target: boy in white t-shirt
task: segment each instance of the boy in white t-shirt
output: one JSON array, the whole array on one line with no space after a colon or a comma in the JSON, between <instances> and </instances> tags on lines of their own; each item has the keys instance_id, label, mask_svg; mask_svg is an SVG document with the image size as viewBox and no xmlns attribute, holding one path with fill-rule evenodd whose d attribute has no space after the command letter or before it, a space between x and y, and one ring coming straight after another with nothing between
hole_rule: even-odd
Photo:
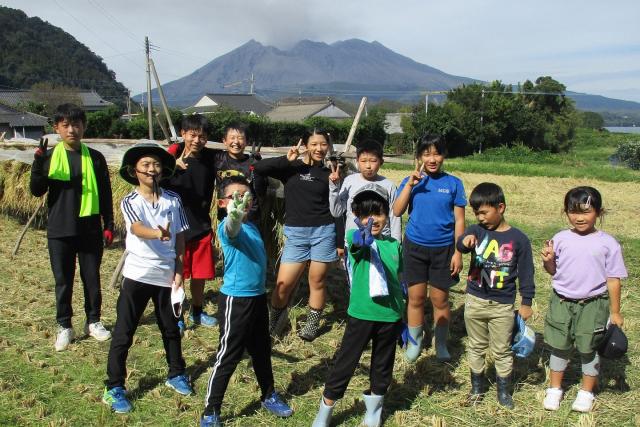
<instances>
[{"instance_id":1,"label":"boy in white t-shirt","mask_svg":"<svg viewBox=\"0 0 640 427\"><path fill-rule=\"evenodd\" d=\"M109 352L103 402L107 404L117 413L128 413L132 407L125 394L126 362L129 349L132 344L135 331L149 301L153 301L156 320L161 333L169 369L168 378L165 384L180 394L187 395L193 392L188 378L185 374L185 362L182 356L178 319L174 315L171 300L172 287L178 289L183 287L182 266L185 245L183 232L189 228L180 197L175 193L159 188L158 181L171 175L175 167L175 159L156 142L139 142L124 153L120 174L124 180L137 187L120 202L127 230L126 245L128 253L123 270L124 280L117 303L117 318Z\"/></svg>"}]
</instances>

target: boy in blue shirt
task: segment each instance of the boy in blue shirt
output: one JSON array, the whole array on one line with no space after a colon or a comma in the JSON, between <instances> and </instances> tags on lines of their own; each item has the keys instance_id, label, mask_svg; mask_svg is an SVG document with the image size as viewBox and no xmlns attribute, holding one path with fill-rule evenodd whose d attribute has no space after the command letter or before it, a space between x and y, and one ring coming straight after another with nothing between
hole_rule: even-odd
<instances>
[{"instance_id":1,"label":"boy in blue shirt","mask_svg":"<svg viewBox=\"0 0 640 427\"><path fill-rule=\"evenodd\" d=\"M224 275L219 297L220 334L218 351L211 375L208 382L205 409L200 425L204 427L217 427L222 425L220 414L222 401L231 376L246 349L251 357L254 371L261 389L262 406L276 416L289 417L293 412L274 389L274 381L271 362L271 346L268 328L269 322L265 283L267 258L263 242L258 228L247 219L251 204L251 191L249 182L243 176L230 176L222 181L219 186L218 207L226 209L227 215L218 225L217 234L222 248L224 259Z\"/></svg>"}]
</instances>

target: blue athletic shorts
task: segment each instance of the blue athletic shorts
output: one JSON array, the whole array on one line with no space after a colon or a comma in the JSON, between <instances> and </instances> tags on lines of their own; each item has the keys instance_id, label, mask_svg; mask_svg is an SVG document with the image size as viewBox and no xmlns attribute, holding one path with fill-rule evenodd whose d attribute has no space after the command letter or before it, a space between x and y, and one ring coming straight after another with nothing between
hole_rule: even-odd
<instances>
[{"instance_id":1,"label":"blue athletic shorts","mask_svg":"<svg viewBox=\"0 0 640 427\"><path fill-rule=\"evenodd\" d=\"M304 227L284 226L284 232L285 240L281 263L301 263L309 260L321 262L332 262L337 260L335 223L325 225L310 227Z\"/></svg>"}]
</instances>

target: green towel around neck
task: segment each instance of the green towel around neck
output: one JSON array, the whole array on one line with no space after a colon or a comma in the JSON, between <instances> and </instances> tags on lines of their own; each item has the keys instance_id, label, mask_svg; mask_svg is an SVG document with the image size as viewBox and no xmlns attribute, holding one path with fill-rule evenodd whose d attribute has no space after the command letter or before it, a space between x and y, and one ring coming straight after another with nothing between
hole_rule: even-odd
<instances>
[{"instance_id":1,"label":"green towel around neck","mask_svg":"<svg viewBox=\"0 0 640 427\"><path fill-rule=\"evenodd\" d=\"M82 192L81 199L81 203L79 217L84 217L94 215L99 213L99 199L97 182L92 160L88 148L85 144L80 143L81 153ZM71 175L69 162L66 150L62 141L54 147L50 162L48 177L53 180L66 181L70 181Z\"/></svg>"}]
</instances>

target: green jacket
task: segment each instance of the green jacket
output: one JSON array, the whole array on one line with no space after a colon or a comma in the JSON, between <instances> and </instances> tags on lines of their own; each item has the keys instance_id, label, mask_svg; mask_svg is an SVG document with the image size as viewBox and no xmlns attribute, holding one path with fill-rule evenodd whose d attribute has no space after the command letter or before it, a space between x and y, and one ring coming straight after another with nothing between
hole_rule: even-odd
<instances>
[{"instance_id":1,"label":"green jacket","mask_svg":"<svg viewBox=\"0 0 640 427\"><path fill-rule=\"evenodd\" d=\"M370 298L369 289L370 248L353 246L353 235L358 230L348 230L346 235L347 249L350 264L351 290L348 313L352 317L363 320L386 322L395 322L401 319L405 306L399 275L402 269L401 248L400 243L395 239L388 236L379 236L375 240L385 272L389 292L389 296Z\"/></svg>"}]
</instances>

